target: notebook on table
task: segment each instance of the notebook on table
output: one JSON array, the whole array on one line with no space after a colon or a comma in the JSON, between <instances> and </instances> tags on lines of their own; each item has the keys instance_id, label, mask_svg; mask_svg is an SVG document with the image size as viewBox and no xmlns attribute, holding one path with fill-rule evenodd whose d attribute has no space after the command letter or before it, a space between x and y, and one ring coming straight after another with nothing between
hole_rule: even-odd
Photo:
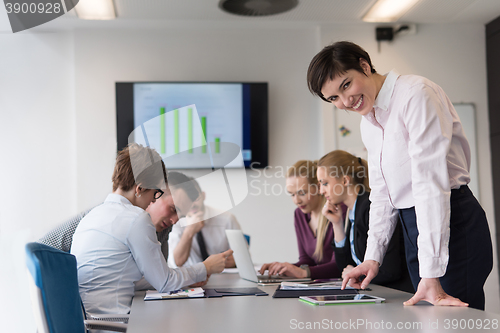
<instances>
[{"instance_id":1,"label":"notebook on table","mask_svg":"<svg viewBox=\"0 0 500 333\"><path fill-rule=\"evenodd\" d=\"M310 278L297 278L282 276L257 275L249 252L247 243L241 230L225 230L230 247L233 251L234 259L239 272L240 278L260 284L264 285L267 284L278 284L284 281L310 281Z\"/></svg>"},{"instance_id":2,"label":"notebook on table","mask_svg":"<svg viewBox=\"0 0 500 333\"><path fill-rule=\"evenodd\" d=\"M144 299L145 301L152 300L178 299L195 298L200 298L205 297L204 290L199 287L196 288L180 289L168 292L162 293L155 290L147 290Z\"/></svg>"},{"instance_id":3,"label":"notebook on table","mask_svg":"<svg viewBox=\"0 0 500 333\"><path fill-rule=\"evenodd\" d=\"M205 289L205 296L209 298L217 297L232 296L268 296L268 294L261 290L255 287L250 288L223 288Z\"/></svg>"}]
</instances>

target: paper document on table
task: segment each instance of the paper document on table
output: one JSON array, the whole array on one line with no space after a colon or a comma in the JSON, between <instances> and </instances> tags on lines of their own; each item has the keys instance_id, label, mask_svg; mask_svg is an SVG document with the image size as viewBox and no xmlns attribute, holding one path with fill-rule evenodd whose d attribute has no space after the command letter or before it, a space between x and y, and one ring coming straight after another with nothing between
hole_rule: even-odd
<instances>
[{"instance_id":1,"label":"paper document on table","mask_svg":"<svg viewBox=\"0 0 500 333\"><path fill-rule=\"evenodd\" d=\"M200 287L196 287L198 288L181 289L170 292L165 293L161 293L155 290L150 290L146 291L146 296L145 294L144 300L149 300L172 299L193 298L200 297L204 297L204 290Z\"/></svg>"},{"instance_id":2,"label":"paper document on table","mask_svg":"<svg viewBox=\"0 0 500 333\"><path fill-rule=\"evenodd\" d=\"M333 281L333 282L313 284L302 283L298 282L281 282L281 290L336 290L340 290L342 286L342 281ZM345 289L355 289L351 287L347 285Z\"/></svg>"}]
</instances>

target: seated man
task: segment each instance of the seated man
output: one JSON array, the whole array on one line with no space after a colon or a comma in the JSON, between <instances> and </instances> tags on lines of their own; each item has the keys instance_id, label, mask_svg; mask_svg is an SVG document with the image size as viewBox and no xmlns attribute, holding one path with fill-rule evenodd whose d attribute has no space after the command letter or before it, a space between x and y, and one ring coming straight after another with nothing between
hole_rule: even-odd
<instances>
[{"instance_id":1,"label":"seated man","mask_svg":"<svg viewBox=\"0 0 500 333\"><path fill-rule=\"evenodd\" d=\"M226 212L222 212L212 207L205 205L204 202L206 195L201 189L197 181L192 178L192 182L197 189L199 196L193 204L187 216L185 221L181 221L184 226L178 224L173 227L168 241L170 250L168 261L169 266L174 267L191 266L197 263L204 261L208 256L226 251L229 247L225 232L226 229L241 229L239 224L233 214ZM235 267L234 259L232 255L226 259L226 268Z\"/></svg>"}]
</instances>

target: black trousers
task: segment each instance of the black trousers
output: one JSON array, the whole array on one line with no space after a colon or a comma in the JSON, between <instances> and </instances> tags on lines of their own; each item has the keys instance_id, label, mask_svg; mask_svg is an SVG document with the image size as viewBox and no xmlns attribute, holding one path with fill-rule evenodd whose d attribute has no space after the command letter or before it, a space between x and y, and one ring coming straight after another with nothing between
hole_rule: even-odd
<instances>
[{"instance_id":1,"label":"black trousers","mask_svg":"<svg viewBox=\"0 0 500 333\"><path fill-rule=\"evenodd\" d=\"M493 256L490 232L484 211L468 187L465 185L457 189L451 191L451 207L449 253L449 261L445 275L440 278L441 285L446 293L467 303L473 308L484 310L485 300L483 286L493 266ZM406 256L408 268L415 291L420 280L419 269L417 239L419 233L416 222L415 208L399 209L403 230Z\"/></svg>"}]
</instances>

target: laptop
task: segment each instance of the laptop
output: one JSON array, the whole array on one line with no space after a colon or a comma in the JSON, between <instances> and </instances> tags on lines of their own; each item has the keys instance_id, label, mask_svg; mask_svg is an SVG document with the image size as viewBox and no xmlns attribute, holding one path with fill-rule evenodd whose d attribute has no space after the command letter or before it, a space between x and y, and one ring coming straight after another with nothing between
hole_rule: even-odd
<instances>
[{"instance_id":1,"label":"laptop","mask_svg":"<svg viewBox=\"0 0 500 333\"><path fill-rule=\"evenodd\" d=\"M299 282L312 280L309 278L299 278L280 276L258 275L255 270L248 248L248 244L241 230L225 230L230 247L233 251L234 259L239 272L240 278L260 284L278 284L284 281L294 281Z\"/></svg>"}]
</instances>

